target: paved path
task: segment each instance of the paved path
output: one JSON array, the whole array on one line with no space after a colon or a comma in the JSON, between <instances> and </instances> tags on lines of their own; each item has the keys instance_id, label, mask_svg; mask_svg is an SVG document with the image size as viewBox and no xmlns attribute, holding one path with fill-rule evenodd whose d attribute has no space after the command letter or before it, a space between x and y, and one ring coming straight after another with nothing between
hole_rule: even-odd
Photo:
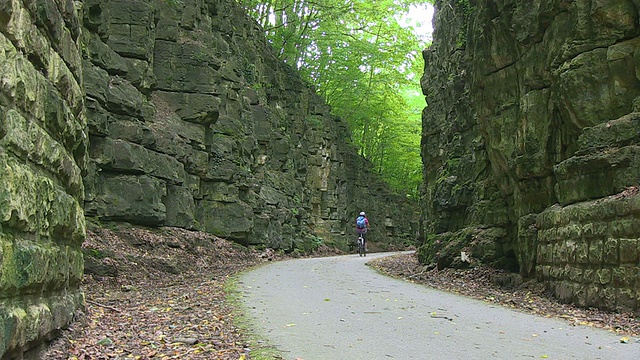
<instances>
[{"instance_id":1,"label":"paved path","mask_svg":"<svg viewBox=\"0 0 640 360\"><path fill-rule=\"evenodd\" d=\"M361 359L466 359L580 359L640 360L640 344L631 339L631 343L621 344L619 335L590 327L573 327L562 321L538 317L384 276L366 266L365 262L380 254L372 254L364 259L355 255L326 258L305 259L272 263L241 275L239 287L250 315L255 321L257 333L283 352L285 359L323 360L340 359L356 360Z\"/></svg>"}]
</instances>

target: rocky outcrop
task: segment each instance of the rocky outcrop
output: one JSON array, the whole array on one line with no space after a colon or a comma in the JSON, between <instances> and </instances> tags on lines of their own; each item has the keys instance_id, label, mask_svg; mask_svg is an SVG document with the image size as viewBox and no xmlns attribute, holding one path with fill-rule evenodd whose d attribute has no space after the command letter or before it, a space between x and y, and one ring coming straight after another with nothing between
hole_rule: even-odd
<instances>
[{"instance_id":1,"label":"rocky outcrop","mask_svg":"<svg viewBox=\"0 0 640 360\"><path fill-rule=\"evenodd\" d=\"M417 227L413 212L405 200L391 193L369 170L370 166L357 155L349 140L350 134L345 123L331 115L329 108L292 69L275 58L259 26L232 1L181 1L179 5L171 1L108 1L86 0L85 4L85 41L88 55L84 65L90 135L90 170L87 179L86 214L102 221L123 221L152 226L173 226L202 230L245 244L288 250L308 250L321 243L343 246L352 238L354 215L368 209L376 229L371 240L387 244L414 238Z\"/></svg>"},{"instance_id":2,"label":"rocky outcrop","mask_svg":"<svg viewBox=\"0 0 640 360\"><path fill-rule=\"evenodd\" d=\"M440 266L465 265L459 256L463 250L474 259L507 268L549 284L559 298L586 306L637 311L640 307L640 293L635 279L639 270L640 232L636 226L639 164L637 158L640 99L640 2L620 0L568 2L560 1L478 1L438 1L434 43L424 54L426 63L423 87L429 107L424 111L422 152L425 169L425 185L423 209L427 240L420 250L422 262L437 262Z\"/></svg>"},{"instance_id":3,"label":"rocky outcrop","mask_svg":"<svg viewBox=\"0 0 640 360\"><path fill-rule=\"evenodd\" d=\"M80 246L85 236L85 220L82 209L84 190L81 172L86 160L87 138L79 43L80 23L71 1L0 1L0 355L2 359L36 353L42 340L56 335L56 331L70 322L84 299L79 287L83 271L83 262Z\"/></svg>"}]
</instances>

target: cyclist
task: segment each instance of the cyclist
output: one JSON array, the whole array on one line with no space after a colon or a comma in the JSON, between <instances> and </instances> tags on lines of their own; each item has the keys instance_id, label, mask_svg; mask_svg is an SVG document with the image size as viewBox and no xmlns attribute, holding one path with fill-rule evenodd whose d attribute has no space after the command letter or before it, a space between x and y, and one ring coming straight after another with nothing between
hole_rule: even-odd
<instances>
[{"instance_id":1,"label":"cyclist","mask_svg":"<svg viewBox=\"0 0 640 360\"><path fill-rule=\"evenodd\" d=\"M364 211L362 211L356 219L356 230L359 236L362 236L364 243L363 245L366 244L365 235L367 232L369 228L369 221ZM366 245L365 248L366 250Z\"/></svg>"}]
</instances>

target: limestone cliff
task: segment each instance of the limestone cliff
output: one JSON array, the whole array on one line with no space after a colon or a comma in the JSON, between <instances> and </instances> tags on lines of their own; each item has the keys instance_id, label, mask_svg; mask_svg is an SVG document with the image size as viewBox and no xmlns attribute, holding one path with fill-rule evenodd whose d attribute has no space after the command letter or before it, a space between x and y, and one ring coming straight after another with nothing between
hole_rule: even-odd
<instances>
[{"instance_id":1,"label":"limestone cliff","mask_svg":"<svg viewBox=\"0 0 640 360\"><path fill-rule=\"evenodd\" d=\"M89 217L155 226L173 226L202 230L246 244L289 250L311 248L321 242L344 245L352 238L354 216L361 210L369 211L376 230L371 239L386 244L414 238L413 212L406 201L390 192L369 170L370 166L355 153L346 123L332 116L328 107L293 70L275 58L259 26L233 1L209 0L158 1L88 0L84 2L85 43L88 55L84 65L90 135L90 167L86 181L86 212Z\"/></svg>"},{"instance_id":2,"label":"limestone cliff","mask_svg":"<svg viewBox=\"0 0 640 360\"><path fill-rule=\"evenodd\" d=\"M463 250L474 260L501 266L547 283L559 298L582 305L637 311L640 307L640 292L636 277L640 269L640 199L637 194L640 165L638 154L640 118L640 2L636 0L570 1L447 1L437 1L434 44L424 52L426 67L422 82L428 105L423 114L422 150L425 178L423 213L428 241L420 249L421 260L444 266L464 265L460 255Z\"/></svg>"}]
</instances>

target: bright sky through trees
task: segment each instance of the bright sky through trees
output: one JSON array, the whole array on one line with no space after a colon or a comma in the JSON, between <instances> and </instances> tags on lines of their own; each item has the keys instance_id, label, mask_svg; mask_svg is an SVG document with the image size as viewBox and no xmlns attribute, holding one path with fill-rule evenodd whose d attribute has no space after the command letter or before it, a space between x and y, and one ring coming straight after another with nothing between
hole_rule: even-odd
<instances>
[{"instance_id":1,"label":"bright sky through trees","mask_svg":"<svg viewBox=\"0 0 640 360\"><path fill-rule=\"evenodd\" d=\"M432 20L434 13L434 9L433 5L426 3L427 4L411 5L409 8L409 12L400 18L401 25L406 24L414 27L414 32L420 39L422 41L426 43L431 42L433 31Z\"/></svg>"}]
</instances>

